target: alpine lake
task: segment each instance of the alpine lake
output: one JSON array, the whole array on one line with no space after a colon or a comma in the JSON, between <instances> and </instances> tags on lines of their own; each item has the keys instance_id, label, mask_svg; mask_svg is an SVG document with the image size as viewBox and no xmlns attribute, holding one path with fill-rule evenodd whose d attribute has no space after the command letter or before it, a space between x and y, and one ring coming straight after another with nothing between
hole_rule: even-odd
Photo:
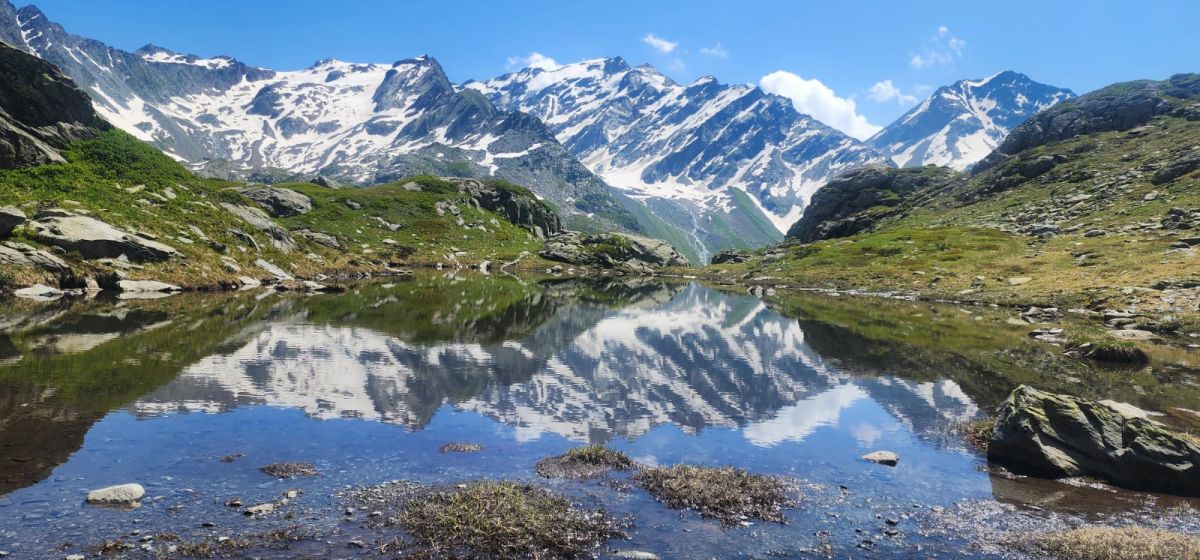
<instances>
[{"instance_id":1,"label":"alpine lake","mask_svg":"<svg viewBox=\"0 0 1200 560\"><path fill-rule=\"evenodd\" d=\"M739 290L649 278L529 278L431 271L347 286L343 293L299 295L264 289L220 294L186 293L157 299L69 298L54 301L0 300L0 549L10 558L122 557L405 558L414 535L360 499L366 489L455 488L482 480L515 481L564 496L580 511L602 511L613 520L614 533L587 551L598 558L1036 558L1016 544L1024 534L1085 525L1133 525L1200 532L1200 500L1124 490L1090 480L1051 481L1015 475L989 462L960 426L986 416L1020 383L1055 392L1133 404L1179 430L1200 430L1200 353L1181 343L1154 349L1150 366L1113 367L1065 357L1060 347L1032 340L1014 310L828 294L782 293L761 299ZM602 444L644 467L674 465L729 466L793 481L794 498L780 510L781 520L715 519L659 501L636 478L636 468L576 479L540 476L537 462L586 444ZM105 508L84 503L90 489L137 482L146 492L137 508ZM316 475L281 479L260 469L279 462L310 464ZM900 456L895 467L864 461L861 456L882 449ZM245 511L258 503L272 506L257 516Z\"/></svg>"}]
</instances>

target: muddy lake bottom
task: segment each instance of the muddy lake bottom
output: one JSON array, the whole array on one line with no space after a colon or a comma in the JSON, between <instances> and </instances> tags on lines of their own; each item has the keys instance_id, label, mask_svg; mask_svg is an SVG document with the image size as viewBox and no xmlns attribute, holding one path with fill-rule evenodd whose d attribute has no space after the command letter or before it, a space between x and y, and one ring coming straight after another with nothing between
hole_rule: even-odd
<instances>
[{"instance_id":1,"label":"muddy lake bottom","mask_svg":"<svg viewBox=\"0 0 1200 560\"><path fill-rule=\"evenodd\" d=\"M396 557L403 530L377 527L369 512L342 497L349 489L400 480L445 487L478 480L517 480L566 495L581 509L602 509L621 521L624 537L609 540L594 551L601 558L637 550L668 558L1030 558L1009 543L1021 535L1088 524L1139 525L1200 533L1200 501L1116 489L1088 481L1045 481L1006 474L951 427L980 417L1017 384L1006 362L992 362L990 356L1040 355L1021 332L1002 345L965 348L957 339L942 345L847 327L857 310L830 311L829 301L781 306L688 283L552 283L430 274L402 282L361 285L342 293L297 298L268 292L178 296L154 301L61 301L35 305L7 300L0 315L0 549L13 558L95 557L98 544L121 540L133 546L111 557L170 557L172 544L251 538L233 557ZM750 519L734 526L663 506L621 471L586 480L549 479L536 474L537 461L587 443L602 443L645 465L725 465L798 480L801 496L780 524ZM1147 386L1152 371L1137 374L1138 388L1103 388L1148 409L1200 409L1194 391ZM131 481L144 485L147 494L137 509L96 508L83 503L88 490ZM961 310L911 303L896 315L944 316L946 325L917 326L936 335L943 328L960 332ZM312 463L320 475L277 480L259 468L280 461ZM1050 361L1046 375L1087 381L1088 371ZM895 468L862 461L863 453L890 450L901 457ZM267 515L247 516L230 502L276 504ZM480 444L479 452L439 452L453 442ZM297 539L254 539L290 527ZM969 321L986 332L999 315ZM889 311L874 305L864 324ZM1178 382L1178 367L1162 375Z\"/></svg>"}]
</instances>

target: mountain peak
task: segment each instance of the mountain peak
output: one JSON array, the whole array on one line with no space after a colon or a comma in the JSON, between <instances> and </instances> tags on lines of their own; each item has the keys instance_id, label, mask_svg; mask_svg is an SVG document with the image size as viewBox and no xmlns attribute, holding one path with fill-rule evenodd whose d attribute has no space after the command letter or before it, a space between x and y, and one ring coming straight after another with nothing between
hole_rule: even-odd
<instances>
[{"instance_id":1,"label":"mountain peak","mask_svg":"<svg viewBox=\"0 0 1200 560\"><path fill-rule=\"evenodd\" d=\"M871 138L867 142L903 167L917 167L930 164L942 165L961 170L982 159L996 147L1012 129L1034 114L1073 96L1070 90L1035 82L1026 75L1012 70L1003 70L993 75L979 79L963 79L939 88L927 99Z\"/></svg>"}]
</instances>

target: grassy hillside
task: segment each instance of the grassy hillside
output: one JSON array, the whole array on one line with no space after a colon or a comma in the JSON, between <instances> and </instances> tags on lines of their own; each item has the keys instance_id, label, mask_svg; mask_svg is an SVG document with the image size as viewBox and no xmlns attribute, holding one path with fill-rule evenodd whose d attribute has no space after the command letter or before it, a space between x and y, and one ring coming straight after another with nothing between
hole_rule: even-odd
<instances>
[{"instance_id":1,"label":"grassy hillside","mask_svg":"<svg viewBox=\"0 0 1200 560\"><path fill-rule=\"evenodd\" d=\"M265 277L254 264L259 257L303 277L349 270L378 271L397 266L458 262L465 265L511 261L526 250L534 256L542 244L536 237L492 212L478 208L450 182L422 176L364 189L332 189L306 184L283 185L312 198L313 210L303 215L277 219L275 223L293 232L302 228L334 236L342 247L333 249L294 234L299 250L286 253L270 245L268 237L226 210L221 203L257 207L255 203L233 190L240 183L198 178L172 159L121 131L109 131L94 139L75 142L63 152L68 162L0 172L0 206L16 206L32 218L40 209L61 208L96 218L130 232L145 234L182 252L184 257L129 270L130 277L162 280L188 287L212 286L233 280L239 275ZM5 282L22 284L56 280L47 273L26 267L10 267ZM66 254L76 274L104 273L106 265ZM16 229L12 241L40 245L24 229ZM260 249L256 250L229 230L238 229L254 236ZM528 194L519 187L492 181L491 185ZM444 211L453 206L459 215L438 211L439 204Z\"/></svg>"},{"instance_id":2,"label":"grassy hillside","mask_svg":"<svg viewBox=\"0 0 1200 560\"><path fill-rule=\"evenodd\" d=\"M992 161L992 168L907 195L905 205L893 206L864 233L805 244L793 240L756 254L746 263L713 267L708 272L725 277L760 278L759 282L909 292L939 297L1007 303L1036 302L1075 304L1133 302L1161 312L1197 313L1197 295L1186 289L1167 292L1155 288L1186 286L1200 277L1197 240L1200 230L1200 114L1191 82L1184 80L1185 89L1152 88L1151 93L1161 104L1154 115L1120 130L1088 132L1062 140L1052 140ZM1090 107L1086 95L1078 105L1064 107L1060 115L1072 116ZM1099 92L1110 98L1129 92L1124 84Z\"/></svg>"}]
</instances>

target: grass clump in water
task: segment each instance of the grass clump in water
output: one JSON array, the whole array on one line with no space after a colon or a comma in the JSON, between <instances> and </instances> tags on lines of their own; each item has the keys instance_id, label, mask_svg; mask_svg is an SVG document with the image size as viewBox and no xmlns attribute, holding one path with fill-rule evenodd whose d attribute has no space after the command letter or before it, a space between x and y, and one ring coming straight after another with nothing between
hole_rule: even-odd
<instances>
[{"instance_id":1,"label":"grass clump in water","mask_svg":"<svg viewBox=\"0 0 1200 560\"><path fill-rule=\"evenodd\" d=\"M1038 549L1054 558L1062 560L1179 560L1200 558L1200 537L1166 530L1137 527L1084 527L1070 530L1047 533L1033 537L1033 543Z\"/></svg>"},{"instance_id":2,"label":"grass clump in water","mask_svg":"<svg viewBox=\"0 0 1200 560\"><path fill-rule=\"evenodd\" d=\"M435 556L499 558L590 558L590 551L609 538L618 535L613 520L601 510L587 511L576 509L566 497L519 482L482 481L451 489L437 490L408 502L396 520L413 538L418 546L424 547Z\"/></svg>"},{"instance_id":3,"label":"grass clump in water","mask_svg":"<svg viewBox=\"0 0 1200 560\"><path fill-rule=\"evenodd\" d=\"M1072 337L1067 346L1067 352L1073 355L1092 360L1128 364L1147 364L1150 360L1149 355L1135 343L1106 336L1085 336L1077 335Z\"/></svg>"},{"instance_id":4,"label":"grass clump in water","mask_svg":"<svg viewBox=\"0 0 1200 560\"><path fill-rule=\"evenodd\" d=\"M704 517L715 518L728 525L734 525L747 518L786 523L781 508L794 504L794 487L782 478L755 474L733 467L705 467L686 465L645 469L635 475L635 479L657 499L673 509L694 509Z\"/></svg>"},{"instance_id":5,"label":"grass clump in water","mask_svg":"<svg viewBox=\"0 0 1200 560\"><path fill-rule=\"evenodd\" d=\"M981 450L987 450L988 445L994 434L996 425L996 418L986 418L978 420L958 424L953 428L965 438L968 443L974 447Z\"/></svg>"},{"instance_id":6,"label":"grass clump in water","mask_svg":"<svg viewBox=\"0 0 1200 560\"><path fill-rule=\"evenodd\" d=\"M598 444L592 444L571 449L561 455L541 459L536 465L536 469L539 475L551 478L590 478L611 470L630 470L636 468L636 464L624 453Z\"/></svg>"},{"instance_id":7,"label":"grass clump in water","mask_svg":"<svg viewBox=\"0 0 1200 560\"><path fill-rule=\"evenodd\" d=\"M288 478L317 476L320 474L313 464L297 462L279 462L260 467L259 471L277 478Z\"/></svg>"}]
</instances>

